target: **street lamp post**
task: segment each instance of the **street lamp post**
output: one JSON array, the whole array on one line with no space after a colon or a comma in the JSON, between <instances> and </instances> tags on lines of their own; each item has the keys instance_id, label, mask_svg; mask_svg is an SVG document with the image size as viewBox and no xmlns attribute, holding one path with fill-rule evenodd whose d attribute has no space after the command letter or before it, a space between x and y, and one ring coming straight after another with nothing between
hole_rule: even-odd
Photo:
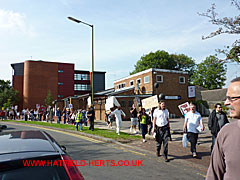
<instances>
[{"instance_id":1,"label":"street lamp post","mask_svg":"<svg viewBox=\"0 0 240 180\"><path fill-rule=\"evenodd\" d=\"M92 66L91 79L91 83L92 95L91 100L93 105L94 93L94 88L93 81L94 65L94 26L85 22L79 20L72 17L68 17L68 19L77 23L81 23L91 27L92 29Z\"/></svg>"}]
</instances>

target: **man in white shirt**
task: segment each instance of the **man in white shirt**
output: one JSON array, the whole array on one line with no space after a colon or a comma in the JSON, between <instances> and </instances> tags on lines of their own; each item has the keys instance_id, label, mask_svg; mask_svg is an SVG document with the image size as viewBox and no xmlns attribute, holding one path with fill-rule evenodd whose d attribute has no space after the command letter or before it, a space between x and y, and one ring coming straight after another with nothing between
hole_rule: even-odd
<instances>
[{"instance_id":1,"label":"man in white shirt","mask_svg":"<svg viewBox=\"0 0 240 180\"><path fill-rule=\"evenodd\" d=\"M116 109L111 113L115 114L116 120L116 132L119 136L120 134L120 129L122 121L122 116L121 118L122 114L125 118L126 115L121 109L120 105L119 107L116 108L118 109Z\"/></svg>"},{"instance_id":2,"label":"man in white shirt","mask_svg":"<svg viewBox=\"0 0 240 180\"><path fill-rule=\"evenodd\" d=\"M195 105L191 103L190 106L190 111L186 114L183 129L184 132L187 132L187 136L189 141L191 144L191 150L193 158L195 158L197 157L196 150L196 146L199 132L204 130L204 124L203 124L201 115L194 109L196 109Z\"/></svg>"},{"instance_id":3,"label":"man in white shirt","mask_svg":"<svg viewBox=\"0 0 240 180\"><path fill-rule=\"evenodd\" d=\"M165 160L165 162L169 162L168 157L168 144L169 130L168 132L169 124L169 113L167 109L165 107L165 103L164 101L160 101L159 103L159 107L154 110L153 117L153 129L152 131L153 135L155 130L156 134L156 138L155 136L156 142L156 147L157 151L155 155L160 156L160 152L162 141L163 143L163 152Z\"/></svg>"}]
</instances>

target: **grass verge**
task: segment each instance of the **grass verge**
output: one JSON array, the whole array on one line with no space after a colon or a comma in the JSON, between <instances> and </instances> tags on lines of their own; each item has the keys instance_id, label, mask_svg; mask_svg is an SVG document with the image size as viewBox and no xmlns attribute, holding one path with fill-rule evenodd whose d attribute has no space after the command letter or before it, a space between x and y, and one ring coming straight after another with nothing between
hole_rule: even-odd
<instances>
[{"instance_id":1,"label":"grass verge","mask_svg":"<svg viewBox=\"0 0 240 180\"><path fill-rule=\"evenodd\" d=\"M141 139L141 137L140 136L132 135L122 132L121 131L120 136L116 134L115 130L111 130L105 129L94 128L94 131L92 131L88 129L90 127L84 127L83 125L83 130L82 132L89 134L91 134L107 138L113 139L119 141L123 140L127 140L129 141ZM11 122L27 124L38 125L50 127L60 128L61 129L65 129L69 130L76 131L76 127L74 125L64 124L59 124L43 122L35 121L24 121L6 120L1 121L4 122Z\"/></svg>"}]
</instances>

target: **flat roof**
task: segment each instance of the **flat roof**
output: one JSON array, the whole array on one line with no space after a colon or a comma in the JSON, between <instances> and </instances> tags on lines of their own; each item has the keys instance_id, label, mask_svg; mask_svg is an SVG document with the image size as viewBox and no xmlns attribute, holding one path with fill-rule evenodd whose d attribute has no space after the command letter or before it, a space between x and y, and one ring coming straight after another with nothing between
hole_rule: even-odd
<instances>
[{"instance_id":1,"label":"flat roof","mask_svg":"<svg viewBox=\"0 0 240 180\"><path fill-rule=\"evenodd\" d=\"M166 72L171 73L184 74L188 74L188 72L182 71L173 70L161 69L155 68L152 68L145 70L129 76L119 79L114 81L114 83L118 83L117 82L125 80L131 78L138 76L145 73L152 72Z\"/></svg>"}]
</instances>

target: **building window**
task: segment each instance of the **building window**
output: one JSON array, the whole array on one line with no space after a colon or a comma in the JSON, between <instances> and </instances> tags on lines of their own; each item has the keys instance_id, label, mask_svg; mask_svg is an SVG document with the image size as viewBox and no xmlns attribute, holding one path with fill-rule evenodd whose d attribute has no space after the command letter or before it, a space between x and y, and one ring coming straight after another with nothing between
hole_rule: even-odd
<instances>
[{"instance_id":1,"label":"building window","mask_svg":"<svg viewBox=\"0 0 240 180\"><path fill-rule=\"evenodd\" d=\"M136 80L136 82L139 86L141 83L141 78L140 78Z\"/></svg>"},{"instance_id":2,"label":"building window","mask_svg":"<svg viewBox=\"0 0 240 180\"><path fill-rule=\"evenodd\" d=\"M74 74L74 80L90 80L90 75L88 74Z\"/></svg>"},{"instance_id":3,"label":"building window","mask_svg":"<svg viewBox=\"0 0 240 180\"><path fill-rule=\"evenodd\" d=\"M63 73L65 71L61 70L58 70L59 73Z\"/></svg>"},{"instance_id":4,"label":"building window","mask_svg":"<svg viewBox=\"0 0 240 180\"><path fill-rule=\"evenodd\" d=\"M122 107L126 107L126 102L125 101L121 101L121 105Z\"/></svg>"},{"instance_id":5,"label":"building window","mask_svg":"<svg viewBox=\"0 0 240 180\"><path fill-rule=\"evenodd\" d=\"M74 84L74 90L77 91L86 91L91 90L91 86L87 84Z\"/></svg>"},{"instance_id":6,"label":"building window","mask_svg":"<svg viewBox=\"0 0 240 180\"><path fill-rule=\"evenodd\" d=\"M156 82L158 82L162 83L163 81L163 75L157 75L156 78Z\"/></svg>"},{"instance_id":7,"label":"building window","mask_svg":"<svg viewBox=\"0 0 240 180\"><path fill-rule=\"evenodd\" d=\"M58 85L63 85L65 83L59 82L58 81Z\"/></svg>"},{"instance_id":8,"label":"building window","mask_svg":"<svg viewBox=\"0 0 240 180\"><path fill-rule=\"evenodd\" d=\"M58 95L58 98L63 98L63 95Z\"/></svg>"},{"instance_id":9,"label":"building window","mask_svg":"<svg viewBox=\"0 0 240 180\"><path fill-rule=\"evenodd\" d=\"M126 85L126 83L122 83L121 86L121 88L124 88Z\"/></svg>"},{"instance_id":10,"label":"building window","mask_svg":"<svg viewBox=\"0 0 240 180\"><path fill-rule=\"evenodd\" d=\"M121 84L117 85L117 89L121 89L121 85L119 85Z\"/></svg>"},{"instance_id":11,"label":"building window","mask_svg":"<svg viewBox=\"0 0 240 180\"><path fill-rule=\"evenodd\" d=\"M144 79L144 83L149 83L150 79L149 80L149 76L145 76Z\"/></svg>"},{"instance_id":12,"label":"building window","mask_svg":"<svg viewBox=\"0 0 240 180\"><path fill-rule=\"evenodd\" d=\"M131 80L130 82L130 86L134 86L134 80Z\"/></svg>"},{"instance_id":13,"label":"building window","mask_svg":"<svg viewBox=\"0 0 240 180\"><path fill-rule=\"evenodd\" d=\"M185 84L185 77L183 76L179 76L179 83L181 84Z\"/></svg>"},{"instance_id":14,"label":"building window","mask_svg":"<svg viewBox=\"0 0 240 180\"><path fill-rule=\"evenodd\" d=\"M133 102L132 101L128 101L128 107L132 107Z\"/></svg>"}]
</instances>

